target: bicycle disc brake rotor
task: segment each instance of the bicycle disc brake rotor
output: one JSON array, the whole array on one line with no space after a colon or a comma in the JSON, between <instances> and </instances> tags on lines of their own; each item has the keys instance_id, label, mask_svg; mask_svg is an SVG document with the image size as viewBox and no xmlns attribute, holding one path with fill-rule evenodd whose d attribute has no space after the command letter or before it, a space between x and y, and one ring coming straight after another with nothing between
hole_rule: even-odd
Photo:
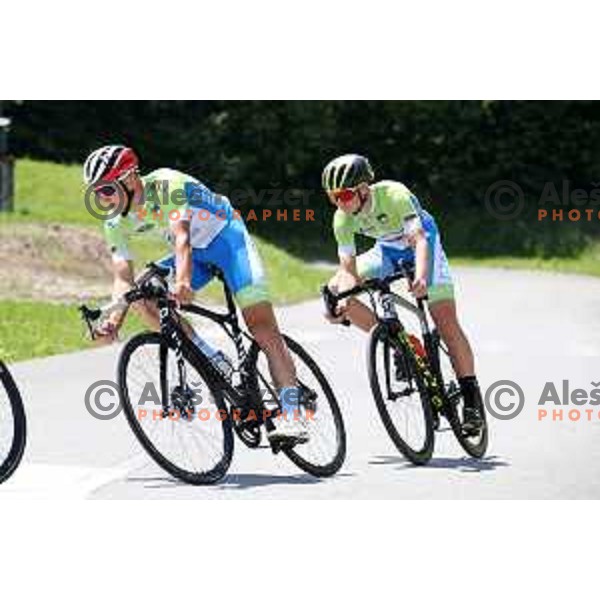
<instances>
[{"instance_id":1,"label":"bicycle disc brake rotor","mask_svg":"<svg viewBox=\"0 0 600 600\"><path fill-rule=\"evenodd\" d=\"M182 419L191 421L194 417L196 412L197 396L197 390L193 390L189 385L185 384L186 385L176 385L171 390L169 400L169 407L165 410L168 412L173 411L179 414Z\"/></svg>"}]
</instances>

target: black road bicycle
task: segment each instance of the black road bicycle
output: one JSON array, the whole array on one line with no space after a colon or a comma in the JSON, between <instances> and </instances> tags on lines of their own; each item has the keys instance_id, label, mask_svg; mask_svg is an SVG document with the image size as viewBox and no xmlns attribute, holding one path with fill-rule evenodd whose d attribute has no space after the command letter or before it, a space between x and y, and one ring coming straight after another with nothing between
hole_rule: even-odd
<instances>
[{"instance_id":1,"label":"black road bicycle","mask_svg":"<svg viewBox=\"0 0 600 600\"><path fill-rule=\"evenodd\" d=\"M211 484L222 478L230 467L234 446L233 430L247 447L260 447L263 430L271 430L280 408L275 385L271 382L264 353L253 338L241 328L232 294L217 268L212 271L222 282L227 312L221 313L196 305L186 305L178 309L169 295L167 279L171 270L152 263L133 287L117 303L103 309L79 308L93 338L93 323L112 310L145 300L156 303L160 316L160 332L144 332L134 336L123 346L118 363L118 383L125 414L131 428L143 447L158 464L173 476L192 484ZM310 437L307 442L273 441L270 445L274 453L282 452L302 470L317 477L333 476L340 468L346 455L346 437L342 416L332 389L317 364L301 346L288 336L284 337L296 367L299 387L298 413L305 420ZM194 319L200 319L203 329L215 325L235 349L236 359L228 358L233 371L227 375L193 343L185 332L182 319L194 326Z\"/></svg>"},{"instance_id":2,"label":"black road bicycle","mask_svg":"<svg viewBox=\"0 0 600 600\"><path fill-rule=\"evenodd\" d=\"M26 439L26 420L24 408L21 396L17 386L4 362L0 361L0 483L9 478L17 468L22 458L25 449Z\"/></svg>"},{"instance_id":3,"label":"black road bicycle","mask_svg":"<svg viewBox=\"0 0 600 600\"><path fill-rule=\"evenodd\" d=\"M391 291L391 283L404 278L411 282L414 275L412 267L400 265L397 273L384 279L369 279L349 290L336 294L326 286L321 289L326 308L330 315L336 315L339 300L367 292L378 322L371 333L368 348L368 373L371 390L386 431L400 452L414 464L423 465L432 457L434 446L434 431L440 429L440 417L445 417L462 448L471 456L481 458L486 452L488 441L488 431L483 403L477 406L484 424L475 435L468 435L463 429L463 416L464 400L449 363L448 350L440 339L438 332L431 326L426 308L426 298L418 299L413 303ZM408 332L399 317L396 305L416 316L419 322L422 340ZM350 325L350 321L344 320L343 325Z\"/></svg>"}]
</instances>

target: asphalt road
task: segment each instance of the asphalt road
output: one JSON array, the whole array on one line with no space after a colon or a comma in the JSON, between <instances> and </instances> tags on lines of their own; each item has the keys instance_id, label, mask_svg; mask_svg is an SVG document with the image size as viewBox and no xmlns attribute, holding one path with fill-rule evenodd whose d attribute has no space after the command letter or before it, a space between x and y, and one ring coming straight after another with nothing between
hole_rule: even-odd
<instances>
[{"instance_id":1,"label":"asphalt road","mask_svg":"<svg viewBox=\"0 0 600 600\"><path fill-rule=\"evenodd\" d=\"M24 395L29 421L29 438L26 456L15 476L0 488L0 495L19 498L162 499L282 498L347 499L455 498L460 499L545 499L600 498L600 406L537 405L546 384L552 381L561 394L564 380L569 380L570 389L581 388L589 392L600 379L600 279L547 273L455 268L461 318L476 350L479 375L484 390L498 380L515 380L525 393L525 409L512 420L491 419L491 437L488 457L479 461L467 458L449 431L436 437L435 457L427 467L412 467L398 454L381 425L368 387L365 364L366 338L358 332L324 323L319 302L311 302L278 311L283 329L302 342L319 361L337 391L348 434L348 455L341 472L332 479L318 480L302 473L283 456L275 456L267 449L249 450L238 443L228 477L212 487L193 487L172 479L149 460L128 428L123 415L108 421L93 419L84 407L84 392L94 380L114 378L118 347L108 348L20 363L11 367ZM538 409L563 409L563 420L538 419ZM580 409L580 420L571 422L567 411ZM593 410L591 422L584 410Z\"/></svg>"}]
</instances>

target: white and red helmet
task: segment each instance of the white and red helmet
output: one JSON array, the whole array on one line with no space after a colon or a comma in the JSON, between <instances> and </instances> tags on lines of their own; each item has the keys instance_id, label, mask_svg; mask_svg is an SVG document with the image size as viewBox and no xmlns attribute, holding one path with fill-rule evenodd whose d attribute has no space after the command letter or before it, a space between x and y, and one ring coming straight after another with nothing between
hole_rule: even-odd
<instances>
[{"instance_id":1,"label":"white and red helmet","mask_svg":"<svg viewBox=\"0 0 600 600\"><path fill-rule=\"evenodd\" d=\"M83 169L83 174L84 180L87 185L93 185L100 181L114 181L119 179L124 175L138 167L139 163L139 159L135 153L131 148L119 145L109 145L98 149L91 153L86 160Z\"/></svg>"}]
</instances>

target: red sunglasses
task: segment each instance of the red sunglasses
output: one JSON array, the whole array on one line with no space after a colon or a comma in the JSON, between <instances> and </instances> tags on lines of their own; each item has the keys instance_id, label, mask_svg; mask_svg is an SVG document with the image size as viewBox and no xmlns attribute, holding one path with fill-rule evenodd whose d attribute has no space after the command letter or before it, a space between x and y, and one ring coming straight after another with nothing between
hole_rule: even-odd
<instances>
[{"instance_id":1,"label":"red sunglasses","mask_svg":"<svg viewBox=\"0 0 600 600\"><path fill-rule=\"evenodd\" d=\"M334 200L337 202L347 203L352 201L356 194L356 188L342 188L344 189L337 190L332 193Z\"/></svg>"}]
</instances>

